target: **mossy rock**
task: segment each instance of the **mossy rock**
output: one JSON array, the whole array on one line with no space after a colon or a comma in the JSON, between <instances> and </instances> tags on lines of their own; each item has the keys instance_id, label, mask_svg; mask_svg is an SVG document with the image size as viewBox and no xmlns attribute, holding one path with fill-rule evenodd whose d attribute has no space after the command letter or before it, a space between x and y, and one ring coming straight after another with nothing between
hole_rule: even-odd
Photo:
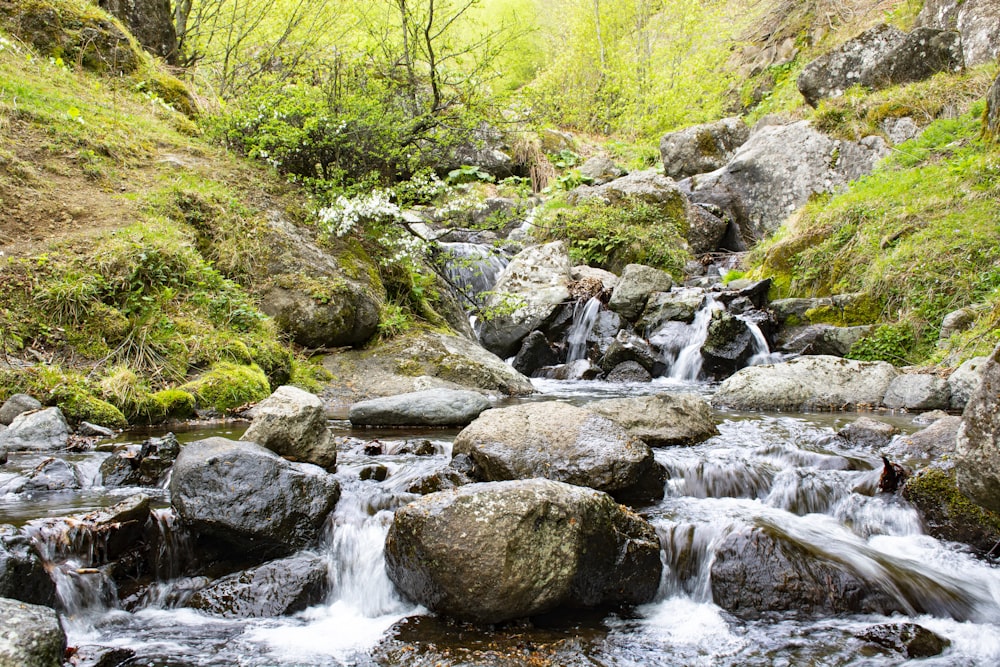
<instances>
[{"instance_id":1,"label":"mossy rock","mask_svg":"<svg viewBox=\"0 0 1000 667\"><path fill-rule=\"evenodd\" d=\"M806 319L813 324L828 324L836 326L854 326L872 324L880 320L884 306L876 299L867 294L835 295L832 305L825 305L810 309L805 314Z\"/></svg>"},{"instance_id":2,"label":"mossy rock","mask_svg":"<svg viewBox=\"0 0 1000 667\"><path fill-rule=\"evenodd\" d=\"M110 403L92 395L82 388L71 386L56 388L52 395L55 403L62 411L68 422L72 423L89 422L109 428L124 428L128 426L128 421L122 411Z\"/></svg>"},{"instance_id":3,"label":"mossy rock","mask_svg":"<svg viewBox=\"0 0 1000 667\"><path fill-rule=\"evenodd\" d=\"M240 406L258 402L270 395L271 389L266 376L262 369L257 364L243 365L226 362L219 362L195 379L178 388L193 395L201 408L213 408L221 412L230 411Z\"/></svg>"},{"instance_id":4,"label":"mossy rock","mask_svg":"<svg viewBox=\"0 0 1000 667\"><path fill-rule=\"evenodd\" d=\"M985 509L963 495L956 485L954 473L928 467L909 479L903 488L903 496L916 507L921 514L928 532L936 538L968 544L982 554L988 554L1000 541L1000 515Z\"/></svg>"},{"instance_id":5,"label":"mossy rock","mask_svg":"<svg viewBox=\"0 0 1000 667\"><path fill-rule=\"evenodd\" d=\"M0 25L33 47L44 56L60 58L68 65L78 64L87 70L115 75L135 73L144 61L144 56L136 41L118 21L95 6L81 0L0 0Z\"/></svg>"},{"instance_id":6,"label":"mossy rock","mask_svg":"<svg viewBox=\"0 0 1000 667\"><path fill-rule=\"evenodd\" d=\"M154 69L140 85L144 89L158 97L175 109L190 118L195 118L198 114L197 103L193 94L185 83L173 75Z\"/></svg>"},{"instance_id":7,"label":"mossy rock","mask_svg":"<svg viewBox=\"0 0 1000 667\"><path fill-rule=\"evenodd\" d=\"M193 417L195 412L196 399L191 393L178 389L166 389L149 395L143 405L143 417L146 422L153 424L171 420L181 420Z\"/></svg>"}]
</instances>

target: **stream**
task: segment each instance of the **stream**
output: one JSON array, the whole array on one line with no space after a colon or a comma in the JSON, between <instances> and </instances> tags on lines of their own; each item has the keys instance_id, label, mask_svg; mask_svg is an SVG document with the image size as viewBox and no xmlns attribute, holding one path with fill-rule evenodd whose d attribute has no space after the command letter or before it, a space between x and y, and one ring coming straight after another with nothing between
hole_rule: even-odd
<instances>
[{"instance_id":1,"label":"stream","mask_svg":"<svg viewBox=\"0 0 1000 667\"><path fill-rule=\"evenodd\" d=\"M685 665L897 665L906 661L899 654L859 640L856 635L876 623L912 621L932 630L952 643L942 655L920 661L927 665L992 665L1000 663L1000 569L967 553L961 546L924 536L917 513L903 499L874 492L881 466L877 452L850 448L834 431L857 418L857 414L717 414L720 434L697 446L655 449L656 459L670 471L666 497L657 504L637 508L655 527L661 538L665 568L656 601L625 613L564 615L487 630L442 621L400 597L384 572L382 546L395 509L418 497L407 490L416 481L448 465L455 431L352 430L348 421L330 422L341 441L337 476L344 490L318 550L327 562L330 593L326 603L289 617L232 621L178 606L205 580L175 577L188 547L183 539L170 539L175 531L165 489L159 494L156 517L164 534L160 580L130 612L120 608L109 580L84 568L44 530L44 520L109 505L143 489L104 489L94 485L102 453L69 454L85 487L73 492L0 493L0 522L25 526L53 561L70 646L79 647L80 661L111 646L132 650L135 656L117 664L157 667L412 665L560 665L616 666ZM932 580L951 599L963 600L960 609L934 603L941 590L921 592L921 607L935 612L908 616L838 615L817 619L785 613L746 622L713 604L709 570L715 547L732 531L751 525L771 527L893 585L912 578ZM663 378L644 384L534 380L539 393L524 400L562 400L581 405L601 398L672 391L712 392L711 384ZM376 438L388 452L406 440L430 440L434 455L390 454L369 457L357 441ZM30 469L41 456L20 452L0 469L0 491L17 482L17 471ZM182 443L215 434L237 439L242 425L178 433ZM365 468L381 464L388 473L382 482L361 478ZM905 417L882 417L909 433L920 427Z\"/></svg>"}]
</instances>

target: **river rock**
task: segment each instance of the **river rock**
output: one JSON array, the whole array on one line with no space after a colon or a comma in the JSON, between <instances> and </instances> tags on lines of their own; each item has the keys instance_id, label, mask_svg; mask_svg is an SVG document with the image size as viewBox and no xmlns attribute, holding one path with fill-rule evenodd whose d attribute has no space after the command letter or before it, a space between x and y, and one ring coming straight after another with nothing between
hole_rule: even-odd
<instances>
[{"instance_id":1,"label":"river rock","mask_svg":"<svg viewBox=\"0 0 1000 667\"><path fill-rule=\"evenodd\" d=\"M714 252L720 249L738 251L746 250L741 243L737 243L733 248L726 236L729 229L729 222L712 211L722 212L716 208L704 203L700 203L691 206L689 212L687 238L692 254L696 256Z\"/></svg>"},{"instance_id":2,"label":"river rock","mask_svg":"<svg viewBox=\"0 0 1000 667\"><path fill-rule=\"evenodd\" d=\"M713 406L742 410L836 410L879 406L892 380L898 374L892 365L885 362L865 362L826 356L813 356L794 359L783 363L753 366L741 369L722 383L712 400Z\"/></svg>"},{"instance_id":3,"label":"river rock","mask_svg":"<svg viewBox=\"0 0 1000 667\"><path fill-rule=\"evenodd\" d=\"M333 509L339 497L340 486L333 476L310 464L289 462L257 444L214 437L187 444L177 458L170 483L171 501L182 521L197 533L229 543L246 555L263 558L288 555L317 541L326 517Z\"/></svg>"},{"instance_id":4,"label":"river rock","mask_svg":"<svg viewBox=\"0 0 1000 667\"><path fill-rule=\"evenodd\" d=\"M1000 53L1000 5L994 0L926 0L916 22L917 26L927 26L944 30L958 30L961 35L963 55L966 66L971 67L996 60Z\"/></svg>"},{"instance_id":5,"label":"river rock","mask_svg":"<svg viewBox=\"0 0 1000 667\"><path fill-rule=\"evenodd\" d=\"M26 394L14 394L7 399L0 408L0 424L9 426L17 416L23 413L41 409L43 406L38 400Z\"/></svg>"},{"instance_id":6,"label":"river rock","mask_svg":"<svg viewBox=\"0 0 1000 667\"><path fill-rule=\"evenodd\" d=\"M221 578L195 593L187 602L186 606L228 618L256 618L288 615L324 601L327 587L328 568L326 560L314 554L302 552L290 557L271 561L259 566Z\"/></svg>"},{"instance_id":7,"label":"river rock","mask_svg":"<svg viewBox=\"0 0 1000 667\"><path fill-rule=\"evenodd\" d=\"M599 365L605 372L609 372L616 367L628 361L633 361L639 364L652 375L660 375L665 367L664 363L646 340L622 329L615 337L600 360Z\"/></svg>"},{"instance_id":8,"label":"river rock","mask_svg":"<svg viewBox=\"0 0 1000 667\"><path fill-rule=\"evenodd\" d=\"M913 623L887 623L873 626L858 634L859 639L894 651L907 658L915 659L939 655L951 644L950 640L941 637L927 628Z\"/></svg>"},{"instance_id":9,"label":"river rock","mask_svg":"<svg viewBox=\"0 0 1000 667\"><path fill-rule=\"evenodd\" d=\"M823 355L843 357L848 354L855 343L872 332L873 327L869 325L842 327L823 324L798 327L790 327L782 329L775 342L779 350L790 353L809 355Z\"/></svg>"},{"instance_id":10,"label":"river rock","mask_svg":"<svg viewBox=\"0 0 1000 667\"><path fill-rule=\"evenodd\" d=\"M109 487L136 486L158 486L173 464L180 450L180 446L174 434L169 432L166 436L149 438L140 445L119 449L101 463L100 472L103 485Z\"/></svg>"},{"instance_id":11,"label":"river rock","mask_svg":"<svg viewBox=\"0 0 1000 667\"><path fill-rule=\"evenodd\" d=\"M914 433L897 437L885 450L885 454L893 460L901 460L913 468L922 467L934 461L953 457L956 446L958 431L962 423L962 418L955 416L945 415L924 428Z\"/></svg>"},{"instance_id":12,"label":"river rock","mask_svg":"<svg viewBox=\"0 0 1000 667\"><path fill-rule=\"evenodd\" d=\"M577 170L581 176L590 179L593 185L602 185L626 175L628 172L613 162L610 158L600 155L596 155L586 160Z\"/></svg>"},{"instance_id":13,"label":"river rock","mask_svg":"<svg viewBox=\"0 0 1000 667\"><path fill-rule=\"evenodd\" d=\"M865 613L888 614L905 611L905 603L897 599L876 583L866 579L847 565L820 554L771 528L748 528L730 533L717 548L711 568L711 586L714 603L741 618L757 618L768 612L796 611L807 616L842 613Z\"/></svg>"},{"instance_id":14,"label":"river rock","mask_svg":"<svg viewBox=\"0 0 1000 667\"><path fill-rule=\"evenodd\" d=\"M1000 512L1000 345L998 345L983 366L981 382L969 400L963 414L963 424L959 430L956 445L956 475L958 487L963 493L982 506L995 512Z\"/></svg>"},{"instance_id":15,"label":"river rock","mask_svg":"<svg viewBox=\"0 0 1000 667\"><path fill-rule=\"evenodd\" d=\"M736 222L747 248L776 231L788 216L802 206L813 196L842 190L850 182L872 171L878 161L888 153L888 147L880 137L864 137L860 142L834 139L813 128L807 120L784 125L769 125L756 129L727 165L721 169L691 178L691 196L693 202L704 202L720 206L728 217Z\"/></svg>"},{"instance_id":16,"label":"river rock","mask_svg":"<svg viewBox=\"0 0 1000 667\"><path fill-rule=\"evenodd\" d=\"M266 399L255 407L253 421L240 439L256 443L284 457L297 461L314 464L331 471L335 468L337 458L336 447L331 433L327 427L327 418L323 402L316 396L296 387L286 385L280 387Z\"/></svg>"},{"instance_id":17,"label":"river rock","mask_svg":"<svg viewBox=\"0 0 1000 667\"><path fill-rule=\"evenodd\" d=\"M960 72L964 66L961 37L957 31L946 31L925 27L918 27L904 37L902 42L892 49L878 62L863 73L861 83L873 89L880 89L895 85L918 81L928 78L939 72Z\"/></svg>"},{"instance_id":18,"label":"river rock","mask_svg":"<svg viewBox=\"0 0 1000 667\"><path fill-rule=\"evenodd\" d=\"M595 366L587 359L580 359L575 361L550 367L544 367L538 370L535 375L537 377L566 381L567 380L596 380L602 373L601 369Z\"/></svg>"},{"instance_id":19,"label":"river rock","mask_svg":"<svg viewBox=\"0 0 1000 667\"><path fill-rule=\"evenodd\" d=\"M669 292L674 284L671 276L664 271L640 264L629 264L623 269L619 282L614 289L608 302L608 307L628 320L633 321L643 312L650 294L656 292Z\"/></svg>"},{"instance_id":20,"label":"river rock","mask_svg":"<svg viewBox=\"0 0 1000 667\"><path fill-rule=\"evenodd\" d=\"M754 336L746 322L725 310L718 310L713 313L709 324L707 338L701 348L701 354L703 362L702 371L716 379L728 377L746 364L753 355Z\"/></svg>"},{"instance_id":21,"label":"river rock","mask_svg":"<svg viewBox=\"0 0 1000 667\"><path fill-rule=\"evenodd\" d=\"M662 568L657 532L645 521L603 493L550 480L534 480L476 484L429 495L397 511L386 540L386 567L390 578L406 596L438 613L481 623L492 623L535 615L566 607L589 607L649 602L655 596Z\"/></svg>"},{"instance_id":22,"label":"river rock","mask_svg":"<svg viewBox=\"0 0 1000 667\"><path fill-rule=\"evenodd\" d=\"M8 429L0 433L0 448L8 451L51 451L65 449L70 433L69 427L61 411L56 406L44 409L20 414L14 418Z\"/></svg>"},{"instance_id":23,"label":"river rock","mask_svg":"<svg viewBox=\"0 0 1000 667\"><path fill-rule=\"evenodd\" d=\"M651 294L636 328L647 333L654 332L668 322L674 321L690 323L694 318L697 311L705 304L705 291L700 288L675 288L668 292L656 292Z\"/></svg>"},{"instance_id":24,"label":"river rock","mask_svg":"<svg viewBox=\"0 0 1000 667\"><path fill-rule=\"evenodd\" d=\"M613 383L644 383L652 381L652 376L649 371L636 361L626 361L615 366L607 372L604 379L608 382Z\"/></svg>"},{"instance_id":25,"label":"river rock","mask_svg":"<svg viewBox=\"0 0 1000 667\"><path fill-rule=\"evenodd\" d=\"M708 402L696 394L686 393L663 393L652 396L603 400L588 404L587 409L604 416L626 429L629 433L651 446L693 445L719 434Z\"/></svg>"},{"instance_id":26,"label":"river rock","mask_svg":"<svg viewBox=\"0 0 1000 667\"><path fill-rule=\"evenodd\" d=\"M948 409L951 399L949 386L947 381L934 375L928 374L902 374L894 378L890 384L882 403L890 409L903 409L917 411L941 409Z\"/></svg>"},{"instance_id":27,"label":"river rock","mask_svg":"<svg viewBox=\"0 0 1000 667\"><path fill-rule=\"evenodd\" d=\"M571 280L571 263L564 244L559 241L529 248L515 256L501 274L487 303L488 309L505 311L483 322L479 340L486 349L502 358L506 358L516 353L524 337L541 326L570 296L568 286Z\"/></svg>"},{"instance_id":28,"label":"river rock","mask_svg":"<svg viewBox=\"0 0 1000 667\"><path fill-rule=\"evenodd\" d=\"M730 160L737 148L749 139L750 129L741 118L731 117L711 123L693 126L666 135L661 138L659 147L665 175L675 179L681 179L694 175L713 171L722 167Z\"/></svg>"},{"instance_id":29,"label":"river rock","mask_svg":"<svg viewBox=\"0 0 1000 667\"><path fill-rule=\"evenodd\" d=\"M970 501L957 484L954 472L929 467L908 478L901 493L920 513L923 526L927 533L939 539L967 544L982 555L995 554L996 545L1000 542L1000 514Z\"/></svg>"},{"instance_id":30,"label":"river rock","mask_svg":"<svg viewBox=\"0 0 1000 667\"><path fill-rule=\"evenodd\" d=\"M800 74L797 81L798 88L808 104L815 107L822 98L839 97L851 86L862 82L869 76L869 72L884 60L888 54L904 42L906 35L897 28L886 24L879 24L850 40L840 47L809 63Z\"/></svg>"},{"instance_id":31,"label":"river rock","mask_svg":"<svg viewBox=\"0 0 1000 667\"><path fill-rule=\"evenodd\" d=\"M54 609L0 597L0 618L4 619L0 627L0 667L62 667L66 648L66 636L57 613Z\"/></svg>"},{"instance_id":32,"label":"river rock","mask_svg":"<svg viewBox=\"0 0 1000 667\"><path fill-rule=\"evenodd\" d=\"M988 357L975 357L964 362L948 377L948 384L951 395L950 408L957 410L964 410L969 400L981 382L982 376Z\"/></svg>"},{"instance_id":33,"label":"river rock","mask_svg":"<svg viewBox=\"0 0 1000 667\"><path fill-rule=\"evenodd\" d=\"M901 432L898 428L890 424L867 417L861 417L837 432L838 436L853 446L876 451L886 446L891 442L893 437Z\"/></svg>"},{"instance_id":34,"label":"river rock","mask_svg":"<svg viewBox=\"0 0 1000 667\"><path fill-rule=\"evenodd\" d=\"M43 491L62 491L80 489L81 483L79 472L73 464L63 459L49 457L44 460L25 476L24 485L20 488L20 492L29 493Z\"/></svg>"},{"instance_id":35,"label":"river rock","mask_svg":"<svg viewBox=\"0 0 1000 667\"><path fill-rule=\"evenodd\" d=\"M512 363L513 368L524 375L531 376L542 367L553 366L558 363L558 356L544 334L539 331L532 331L524 340Z\"/></svg>"},{"instance_id":36,"label":"river rock","mask_svg":"<svg viewBox=\"0 0 1000 667\"><path fill-rule=\"evenodd\" d=\"M0 598L10 598L33 604L54 607L57 601L55 584L45 568L29 537L15 527L7 525L0 525Z\"/></svg>"},{"instance_id":37,"label":"river rock","mask_svg":"<svg viewBox=\"0 0 1000 667\"><path fill-rule=\"evenodd\" d=\"M440 388L406 394L372 399L354 404L350 409L349 418L354 426L464 426L470 424L484 411L492 407L490 400L478 392L441 389Z\"/></svg>"},{"instance_id":38,"label":"river rock","mask_svg":"<svg viewBox=\"0 0 1000 667\"><path fill-rule=\"evenodd\" d=\"M454 442L454 454L468 454L477 465L484 481L502 481L540 477L605 491L622 499L650 499L664 497L664 471L654 460L650 447L610 420L585 409L558 402L525 404L486 411L475 421L459 433Z\"/></svg>"}]
</instances>

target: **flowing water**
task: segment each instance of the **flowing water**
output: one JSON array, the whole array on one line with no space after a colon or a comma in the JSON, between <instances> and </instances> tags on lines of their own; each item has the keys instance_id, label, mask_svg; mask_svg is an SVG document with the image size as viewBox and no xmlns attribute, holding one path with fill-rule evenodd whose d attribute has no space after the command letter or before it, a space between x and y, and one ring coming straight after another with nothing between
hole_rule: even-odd
<instances>
[{"instance_id":1,"label":"flowing water","mask_svg":"<svg viewBox=\"0 0 1000 667\"><path fill-rule=\"evenodd\" d=\"M449 463L454 432L351 431L348 423L332 422L337 435L379 440L387 454L371 456L355 440L343 439L337 474L344 491L317 550L328 564L330 594L326 602L287 618L227 620L182 607L184 601L208 580L181 576L192 547L176 524L163 490L153 517L160 533L156 583L128 612L117 602L113 583L92 563L96 545L81 537L67 540L53 518L117 502L136 489L108 491L95 485L100 454L73 455L84 487L77 491L10 493L0 496L0 523L25 524L37 541L58 584L70 645L77 646L82 660L110 647L130 649L136 656L120 664L159 667L410 665L581 665L606 667L688 665L899 665L906 661L898 654L860 641L856 635L877 622L915 621L952 642L946 652L919 665L1000 665L1000 569L959 547L924 535L916 512L901 498L875 493L880 464L877 451L852 448L833 434L857 415L778 415L719 413L719 435L697 446L657 449L656 458L670 473L664 500L638 509L654 526L663 544L664 573L656 601L625 613L569 616L486 630L445 623L400 597L384 572L382 548L394 510L418 497L407 489ZM842 614L815 619L788 612L747 621L734 617L712 602L711 568L716 550L730 532L763 526L869 577L906 600L912 610L905 616ZM529 400L564 400L579 404L611 396L682 390L710 394L713 386L667 378L643 384L537 381L540 393ZM9 485L39 457L12 453L10 463L0 469L0 485ZM432 455L394 453L404 441L427 439L434 445ZM371 465L386 466L384 482L361 478ZM896 425L915 431L908 418L899 418Z\"/></svg>"}]
</instances>

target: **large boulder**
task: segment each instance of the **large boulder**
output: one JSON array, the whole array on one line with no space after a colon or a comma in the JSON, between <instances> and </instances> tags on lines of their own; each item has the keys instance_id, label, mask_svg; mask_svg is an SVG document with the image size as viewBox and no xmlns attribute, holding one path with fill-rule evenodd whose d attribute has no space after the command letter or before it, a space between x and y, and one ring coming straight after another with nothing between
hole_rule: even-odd
<instances>
[{"instance_id":1,"label":"large boulder","mask_svg":"<svg viewBox=\"0 0 1000 667\"><path fill-rule=\"evenodd\" d=\"M982 376L988 357L975 357L964 362L949 376L948 383L951 395L950 408L957 410L964 410L969 400L981 382Z\"/></svg>"},{"instance_id":2,"label":"large boulder","mask_svg":"<svg viewBox=\"0 0 1000 667\"><path fill-rule=\"evenodd\" d=\"M314 464L331 471L335 468L337 457L336 447L331 433L327 427L327 419L324 404L317 396L295 387L286 385L280 387L270 396L255 407L253 421L240 439L256 443L282 456L297 461Z\"/></svg>"},{"instance_id":3,"label":"large boulder","mask_svg":"<svg viewBox=\"0 0 1000 667\"><path fill-rule=\"evenodd\" d=\"M608 157L601 155L596 155L586 160L578 169L581 176L589 178L591 183L595 185L602 185L621 177L627 175L627 171L623 169L616 164Z\"/></svg>"},{"instance_id":4,"label":"large boulder","mask_svg":"<svg viewBox=\"0 0 1000 667\"><path fill-rule=\"evenodd\" d=\"M844 327L822 324L795 327L788 327L781 330L775 340L776 345L781 351L798 354L817 355L826 355L842 357L847 355L855 343L872 332L873 326L867 325Z\"/></svg>"},{"instance_id":5,"label":"large boulder","mask_svg":"<svg viewBox=\"0 0 1000 667\"><path fill-rule=\"evenodd\" d=\"M992 353L983 368L981 382L967 404L963 414L963 423L959 430L956 445L955 467L957 483L962 492L984 507L995 512L1000 512L1000 345Z\"/></svg>"},{"instance_id":6,"label":"large boulder","mask_svg":"<svg viewBox=\"0 0 1000 667\"><path fill-rule=\"evenodd\" d=\"M944 31L933 28L921 27L906 35L902 42L892 49L877 63L863 73L861 83L873 89L878 89L925 79L939 72L957 72L962 70L964 65L961 36L957 31Z\"/></svg>"},{"instance_id":7,"label":"large boulder","mask_svg":"<svg viewBox=\"0 0 1000 667\"><path fill-rule=\"evenodd\" d=\"M863 81L869 71L884 60L887 54L903 43L906 37L905 33L894 27L887 24L879 24L808 64L799 75L797 83L799 89L808 104L815 107L821 99L841 96L848 88Z\"/></svg>"},{"instance_id":8,"label":"large boulder","mask_svg":"<svg viewBox=\"0 0 1000 667\"><path fill-rule=\"evenodd\" d=\"M170 482L171 501L182 521L194 531L210 539L220 540L237 548L242 555L263 559L287 555L316 543L327 515L332 511L339 497L340 487L334 477L316 466L286 461L269 450L250 442L238 442L219 437L213 437L185 445L177 459Z\"/></svg>"},{"instance_id":9,"label":"large boulder","mask_svg":"<svg viewBox=\"0 0 1000 667\"><path fill-rule=\"evenodd\" d=\"M10 598L33 604L54 607L57 599L55 584L45 568L29 537L11 525L0 525L0 598Z\"/></svg>"},{"instance_id":10,"label":"large boulder","mask_svg":"<svg viewBox=\"0 0 1000 667\"><path fill-rule=\"evenodd\" d=\"M946 380L931 374L914 374L901 374L894 378L888 388L883 400L885 407L892 409L904 409L914 411L921 411L941 409L947 409L950 405L950 389Z\"/></svg>"},{"instance_id":11,"label":"large boulder","mask_svg":"<svg viewBox=\"0 0 1000 667\"><path fill-rule=\"evenodd\" d=\"M8 429L0 433L0 450L15 451L52 451L64 449L67 445L70 429L61 411L56 406L41 410L20 414L14 418Z\"/></svg>"},{"instance_id":12,"label":"large boulder","mask_svg":"<svg viewBox=\"0 0 1000 667\"><path fill-rule=\"evenodd\" d=\"M177 37L174 24L174 17L169 0L99 0L98 4L125 24L131 33L146 50L164 59L170 64L177 64Z\"/></svg>"},{"instance_id":13,"label":"large boulder","mask_svg":"<svg viewBox=\"0 0 1000 667\"><path fill-rule=\"evenodd\" d=\"M603 493L550 480L534 479L525 481L473 484L456 490L430 494L397 511L386 541L386 566L389 576L406 596L438 613L485 624L535 615L566 607L591 607L649 602L655 596L661 572L659 540L653 527Z\"/></svg>"},{"instance_id":14,"label":"large boulder","mask_svg":"<svg viewBox=\"0 0 1000 667\"><path fill-rule=\"evenodd\" d=\"M1000 513L978 506L959 490L953 472L928 467L907 479L901 493L920 513L924 528L931 535L939 539L967 544L980 554L985 555L993 553L1000 540Z\"/></svg>"},{"instance_id":15,"label":"large boulder","mask_svg":"<svg viewBox=\"0 0 1000 667\"><path fill-rule=\"evenodd\" d=\"M328 571L327 560L305 551L287 558L271 561L256 567L224 577L197 592L187 601L186 606L217 615L230 618L255 618L280 616L294 613L324 601L327 587Z\"/></svg>"},{"instance_id":16,"label":"large boulder","mask_svg":"<svg viewBox=\"0 0 1000 667\"><path fill-rule=\"evenodd\" d=\"M1000 53L1000 4L994 0L926 0L915 24L921 26L926 26L943 30L957 30L961 35L963 54L966 65L971 67L996 60Z\"/></svg>"},{"instance_id":17,"label":"large boulder","mask_svg":"<svg viewBox=\"0 0 1000 667\"><path fill-rule=\"evenodd\" d=\"M54 609L0 597L0 618L4 619L0 627L0 667L62 667L66 648L66 635L63 629L58 615Z\"/></svg>"},{"instance_id":18,"label":"large boulder","mask_svg":"<svg viewBox=\"0 0 1000 667\"><path fill-rule=\"evenodd\" d=\"M661 138L659 147L665 175L675 179L679 179L716 170L724 166L732 157L734 153L749 137L750 129L741 118L726 118L715 122L689 127L666 135Z\"/></svg>"},{"instance_id":19,"label":"large boulder","mask_svg":"<svg viewBox=\"0 0 1000 667\"><path fill-rule=\"evenodd\" d=\"M619 282L614 288L608 303L608 307L628 320L633 321L641 315L651 294L655 292L669 292L674 284L671 276L664 271L640 264L629 264L623 269Z\"/></svg>"},{"instance_id":20,"label":"large boulder","mask_svg":"<svg viewBox=\"0 0 1000 667\"><path fill-rule=\"evenodd\" d=\"M838 191L854 180L872 171L877 162L887 154L888 148L882 138L871 136L856 142L834 139L811 127L807 120L784 125L769 125L757 128L725 167L710 173L693 177L690 184L692 201L720 206L728 218L735 221L747 247L774 232L789 215L802 206L814 195Z\"/></svg>"},{"instance_id":21,"label":"large boulder","mask_svg":"<svg viewBox=\"0 0 1000 667\"><path fill-rule=\"evenodd\" d=\"M23 413L41 409L43 406L37 399L25 394L13 394L0 407L0 425L9 426L16 417Z\"/></svg>"},{"instance_id":22,"label":"large boulder","mask_svg":"<svg viewBox=\"0 0 1000 667\"><path fill-rule=\"evenodd\" d=\"M434 427L457 426L466 426L476 419L482 412L492 407L491 402L481 393L465 390L431 389L399 395L372 399L354 404L350 409L349 418L354 426L429 426Z\"/></svg>"},{"instance_id":23,"label":"large boulder","mask_svg":"<svg viewBox=\"0 0 1000 667\"><path fill-rule=\"evenodd\" d=\"M741 369L722 383L712 400L713 406L742 410L837 410L880 406L890 383L898 374L893 366L885 362L865 362L826 356L799 357L784 363L753 366Z\"/></svg>"},{"instance_id":24,"label":"large boulder","mask_svg":"<svg viewBox=\"0 0 1000 667\"><path fill-rule=\"evenodd\" d=\"M641 201L658 207L665 217L680 222L687 219L688 201L674 180L654 170L633 172L600 186L581 186L570 192L567 198L570 203L577 204L594 198L614 205L634 200Z\"/></svg>"},{"instance_id":25,"label":"large boulder","mask_svg":"<svg viewBox=\"0 0 1000 667\"><path fill-rule=\"evenodd\" d=\"M719 433L712 416L709 404L699 395L688 393L664 393L652 396L603 400L588 404L587 409L604 416L623 427L632 435L652 446L691 445L699 443Z\"/></svg>"},{"instance_id":26,"label":"large boulder","mask_svg":"<svg viewBox=\"0 0 1000 667\"><path fill-rule=\"evenodd\" d=\"M652 452L647 445L607 418L585 409L558 402L540 402L489 410L460 432L454 443L454 454L468 454L475 461L483 481L502 481L541 477L601 490L623 499L646 499L662 497L664 492L664 470L654 461Z\"/></svg>"},{"instance_id":27,"label":"large boulder","mask_svg":"<svg viewBox=\"0 0 1000 667\"><path fill-rule=\"evenodd\" d=\"M502 358L506 358L516 353L523 339L532 331L542 328L542 324L570 297L569 288L572 264L563 242L559 241L526 249L514 257L501 274L486 307L494 310L497 314L483 322L479 340L486 349Z\"/></svg>"}]
</instances>

